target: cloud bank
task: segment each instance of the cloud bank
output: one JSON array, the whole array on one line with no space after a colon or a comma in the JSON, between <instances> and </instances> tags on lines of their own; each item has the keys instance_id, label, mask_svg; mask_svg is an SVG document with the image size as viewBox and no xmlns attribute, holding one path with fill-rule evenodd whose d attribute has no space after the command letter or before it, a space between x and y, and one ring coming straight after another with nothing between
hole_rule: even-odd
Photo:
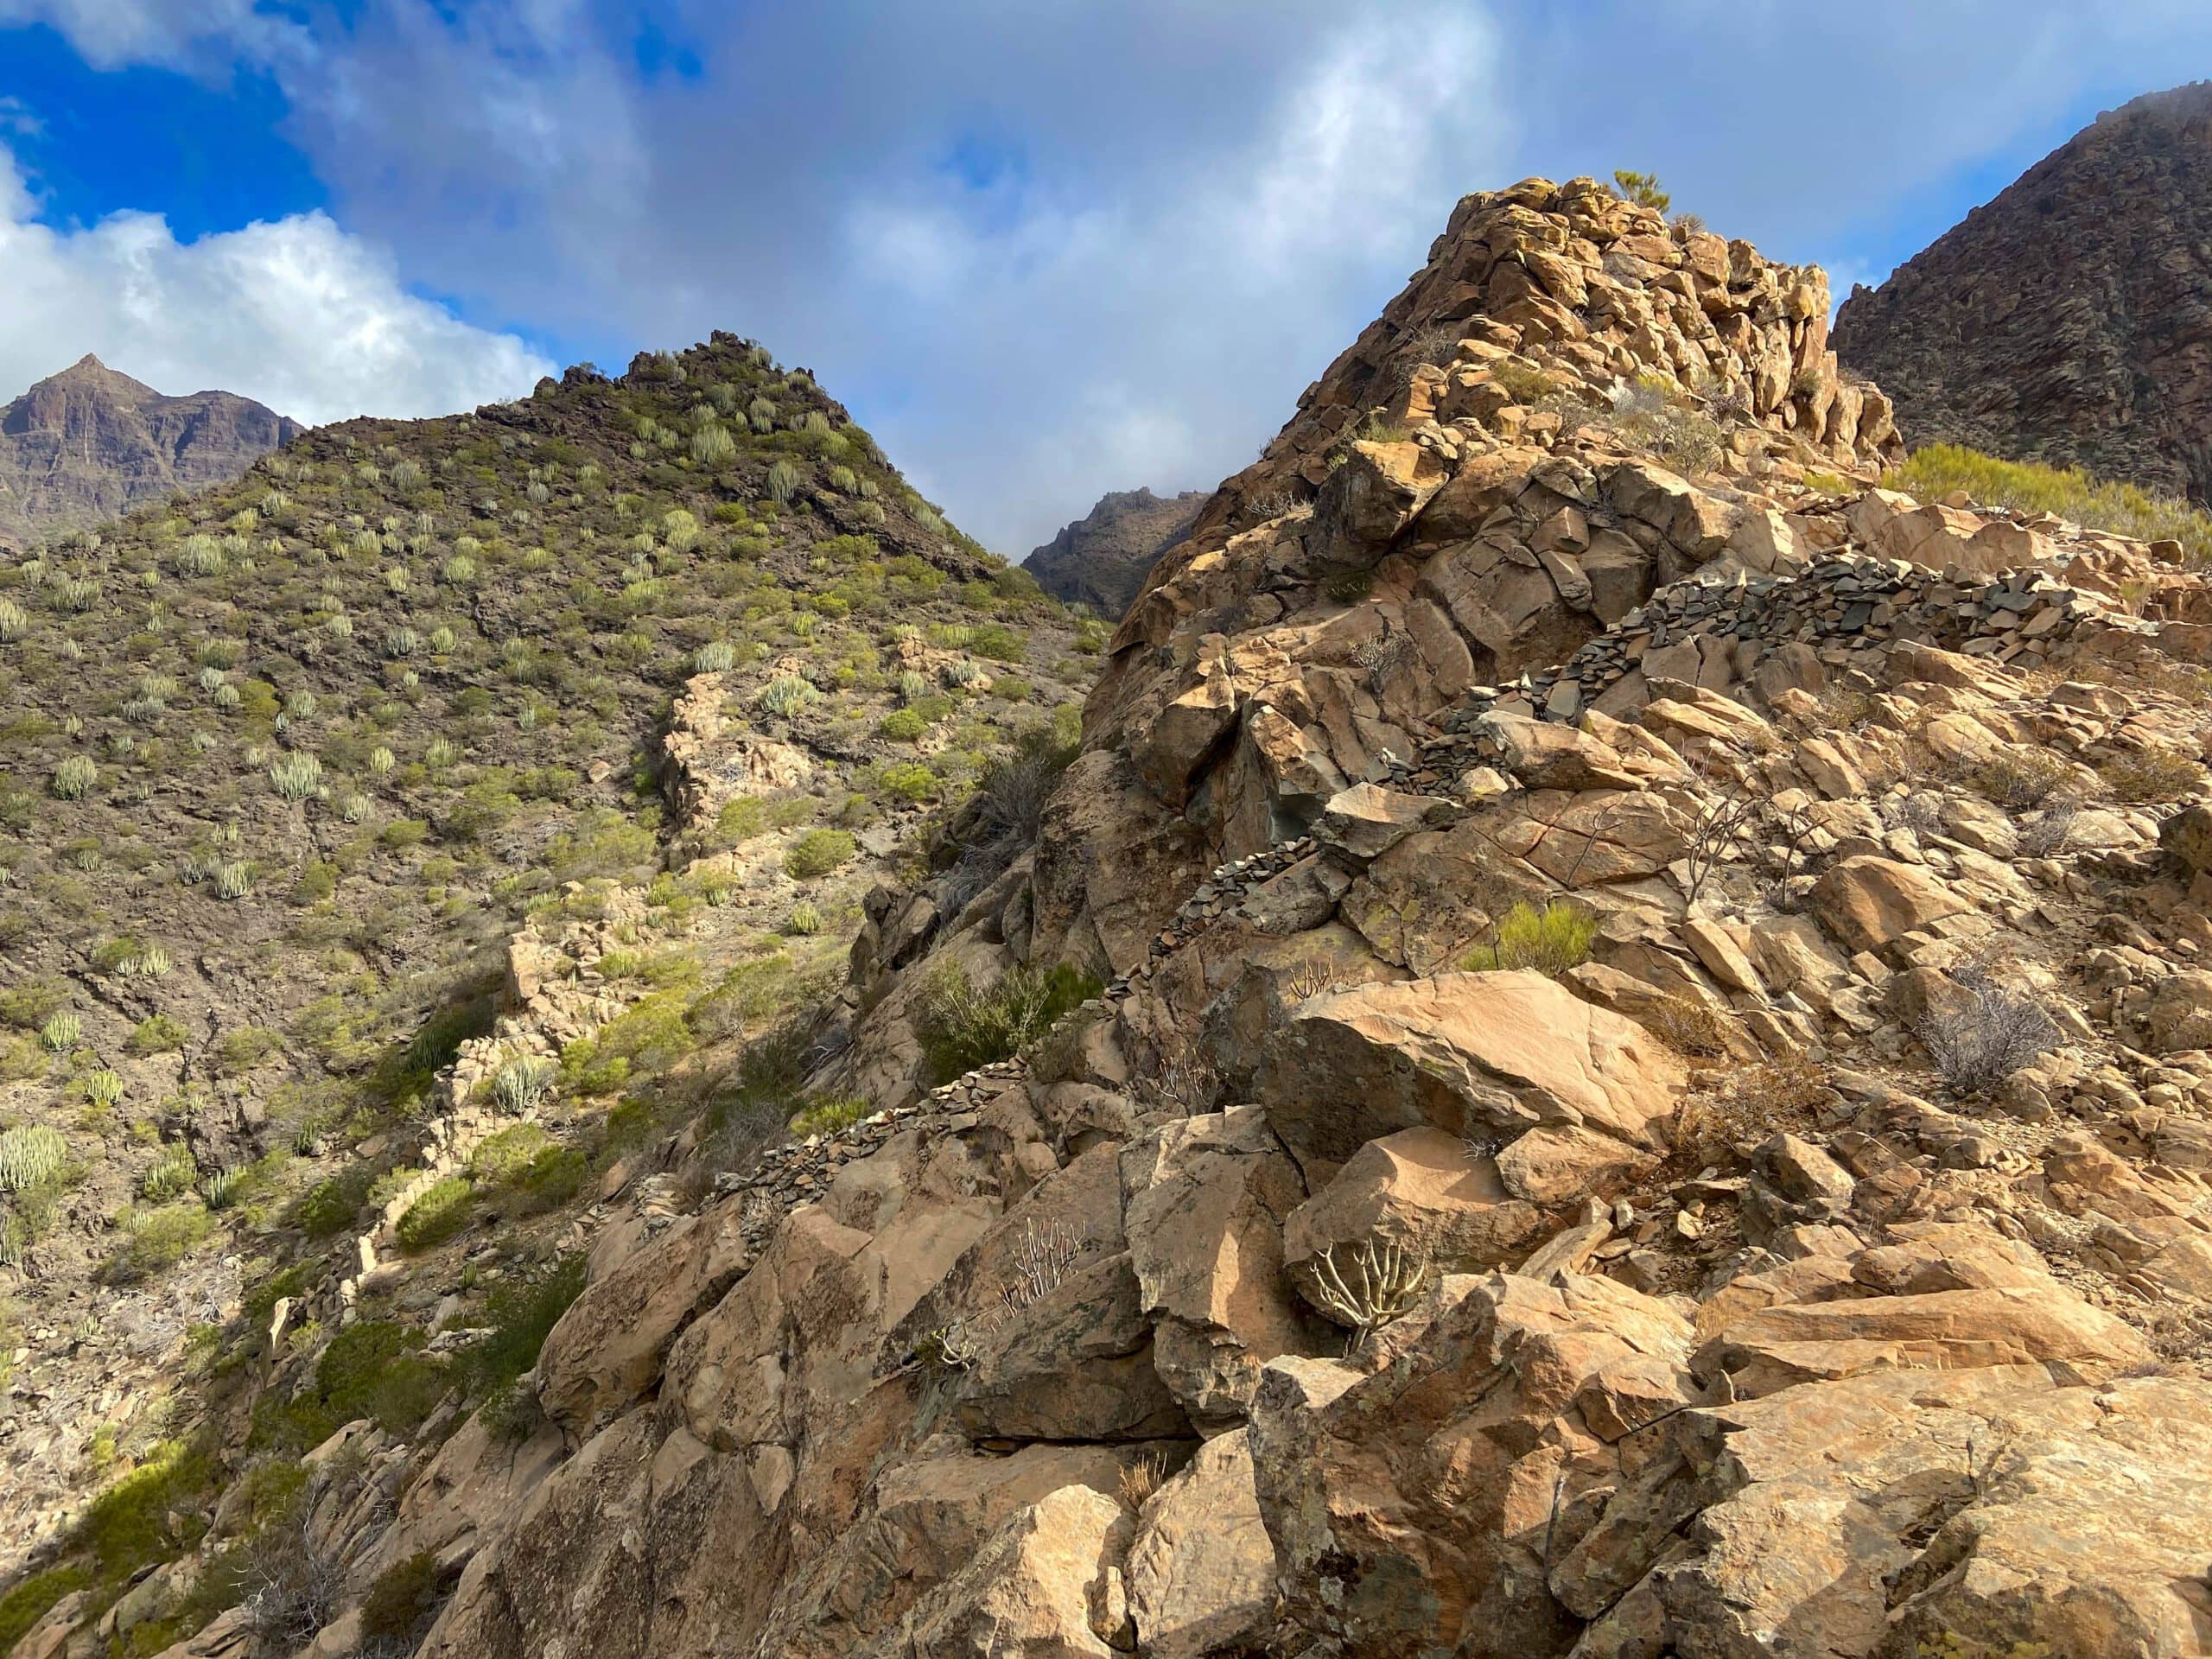
<instances>
[{"instance_id":1,"label":"cloud bank","mask_svg":"<svg viewBox=\"0 0 2212 1659\"><path fill-rule=\"evenodd\" d=\"M56 230L35 221L35 203L11 156L0 148L0 270L6 271L8 297L0 316L0 399L93 352L111 366L171 394L219 388L247 396L314 425L358 414L433 415L525 392L550 365L516 338L474 328L403 287L392 261L315 212L180 243L159 214L125 212L82 229Z\"/></svg>"}]
</instances>

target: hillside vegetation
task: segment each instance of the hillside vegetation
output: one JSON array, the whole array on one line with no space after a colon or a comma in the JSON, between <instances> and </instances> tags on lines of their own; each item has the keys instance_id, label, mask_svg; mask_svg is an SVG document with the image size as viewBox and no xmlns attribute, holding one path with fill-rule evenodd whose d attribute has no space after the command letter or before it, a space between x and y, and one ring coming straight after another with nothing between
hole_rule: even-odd
<instances>
[{"instance_id":1,"label":"hillside vegetation","mask_svg":"<svg viewBox=\"0 0 2212 1659\"><path fill-rule=\"evenodd\" d=\"M352 1239L401 1194L397 1248L428 1252L469 1232L423 1306L335 1329L296 1322L281 1344L317 1381L279 1408L263 1398L251 1437L275 1468L359 1412L418 1421L455 1378L416 1356L441 1323L543 1331L560 1306L530 1303L534 1287L562 1284L566 1206L662 1121L665 1074L691 1062L686 1116L718 1088L717 1126L741 1103L753 1145L795 1111L806 1046L741 1068L710 1065L805 1005L807 1044L835 1043L832 997L864 887L1020 733L1042 732L1087 670L1054 603L944 521L804 371L780 369L765 348L723 334L684 353L641 355L619 379L582 367L524 401L432 422L357 421L307 434L244 477L0 565L0 1358L21 1344L35 1385L64 1399L50 1426L0 1420L2 1573L104 1478L111 1495L161 1488L127 1547L100 1543L99 1510L69 1558L0 1605L0 1652L54 1596L82 1583L111 1598L137 1568L188 1543L169 1523L219 1476L197 1405L153 1385L181 1375L239 1404L280 1297L303 1309L356 1268ZM516 1122L435 1181L415 1165L453 1060L516 1001L510 938L528 926L585 1015L461 1093ZM664 737L688 683L687 716L715 734L693 765L769 754L769 773L679 800ZM528 1364L535 1341L467 1381L479 1400Z\"/></svg>"}]
</instances>

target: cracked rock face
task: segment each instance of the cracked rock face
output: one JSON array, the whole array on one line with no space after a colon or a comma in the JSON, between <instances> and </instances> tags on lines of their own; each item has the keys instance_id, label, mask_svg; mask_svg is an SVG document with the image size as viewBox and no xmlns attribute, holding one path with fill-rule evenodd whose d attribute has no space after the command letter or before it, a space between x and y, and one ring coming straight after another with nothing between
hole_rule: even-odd
<instances>
[{"instance_id":1,"label":"cracked rock face","mask_svg":"<svg viewBox=\"0 0 2212 1659\"><path fill-rule=\"evenodd\" d=\"M1878 378L1897 400L1899 428L1910 443L1960 442L2003 457L2077 466L2164 493L2212 503L2212 83L2145 96L2104 115L1872 289L1856 288L1838 314L1834 345L1847 365Z\"/></svg>"}]
</instances>

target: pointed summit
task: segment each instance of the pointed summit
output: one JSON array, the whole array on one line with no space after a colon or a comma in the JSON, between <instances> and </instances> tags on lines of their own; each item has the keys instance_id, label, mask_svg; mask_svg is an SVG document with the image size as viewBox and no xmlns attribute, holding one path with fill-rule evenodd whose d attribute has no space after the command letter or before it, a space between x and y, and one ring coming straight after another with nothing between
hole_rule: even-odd
<instances>
[{"instance_id":1,"label":"pointed summit","mask_svg":"<svg viewBox=\"0 0 2212 1659\"><path fill-rule=\"evenodd\" d=\"M40 381L0 411L0 537L31 540L120 514L143 499L236 478L257 457L296 436L302 427L255 402L220 391L172 397L111 368L90 352L67 367Z\"/></svg>"}]
</instances>

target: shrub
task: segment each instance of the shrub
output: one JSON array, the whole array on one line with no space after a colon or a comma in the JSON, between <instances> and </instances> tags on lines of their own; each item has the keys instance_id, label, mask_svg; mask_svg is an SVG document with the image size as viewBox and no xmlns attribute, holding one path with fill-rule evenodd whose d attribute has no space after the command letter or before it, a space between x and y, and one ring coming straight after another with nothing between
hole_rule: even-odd
<instances>
[{"instance_id":1,"label":"shrub","mask_svg":"<svg viewBox=\"0 0 2212 1659\"><path fill-rule=\"evenodd\" d=\"M1011 1057L1045 1033L1060 1016L1101 990L1101 982L1063 963L1047 971L1024 965L1011 969L989 988L978 990L963 969L954 967L942 970L924 985L915 1015L915 1027L935 1083L944 1083L984 1065Z\"/></svg>"},{"instance_id":2,"label":"shrub","mask_svg":"<svg viewBox=\"0 0 2212 1659\"><path fill-rule=\"evenodd\" d=\"M902 741L917 741L929 730L928 722L919 712L911 708L903 708L892 712L880 721L878 728L879 734L887 739Z\"/></svg>"},{"instance_id":3,"label":"shrub","mask_svg":"<svg viewBox=\"0 0 2212 1659\"><path fill-rule=\"evenodd\" d=\"M81 799L90 792L97 781L98 772L96 763L86 756L71 754L56 766L50 780L50 791L58 799L71 801Z\"/></svg>"},{"instance_id":4,"label":"shrub","mask_svg":"<svg viewBox=\"0 0 2212 1659\"><path fill-rule=\"evenodd\" d=\"M286 801L299 802L314 797L321 785L322 769L317 759L310 754L295 753L283 755L270 766L268 776L278 796Z\"/></svg>"},{"instance_id":5,"label":"shrub","mask_svg":"<svg viewBox=\"0 0 2212 1659\"><path fill-rule=\"evenodd\" d=\"M394 1225L394 1234L404 1249L413 1251L431 1248L456 1236L468 1224L473 1211L474 1188L466 1176L448 1176L433 1184L401 1215Z\"/></svg>"},{"instance_id":6,"label":"shrub","mask_svg":"<svg viewBox=\"0 0 2212 1659\"><path fill-rule=\"evenodd\" d=\"M786 852L784 861L784 870L795 880L811 880L828 874L850 861L858 849L855 837L847 831L817 828L801 836Z\"/></svg>"},{"instance_id":7,"label":"shrub","mask_svg":"<svg viewBox=\"0 0 2212 1659\"><path fill-rule=\"evenodd\" d=\"M2078 469L2005 461L1962 446L1934 443L1916 450L1885 479L1885 484L1926 499L1935 499L1962 489L1974 501L2031 512L2047 512L2083 525L2145 540L2179 541L2192 565L2212 562L2212 516L2177 499L2155 496L2133 485L2101 480Z\"/></svg>"},{"instance_id":8,"label":"shrub","mask_svg":"<svg viewBox=\"0 0 2212 1659\"><path fill-rule=\"evenodd\" d=\"M1663 214L1671 204L1671 195L1661 188L1656 174L1624 169L1616 169L1613 177L1618 194L1625 200Z\"/></svg>"},{"instance_id":9,"label":"shrub","mask_svg":"<svg viewBox=\"0 0 2212 1659\"><path fill-rule=\"evenodd\" d=\"M927 766L917 762L887 766L877 775L877 780L883 791L895 799L909 804L919 804L936 799L941 792L941 783L936 773Z\"/></svg>"},{"instance_id":10,"label":"shrub","mask_svg":"<svg viewBox=\"0 0 2212 1659\"><path fill-rule=\"evenodd\" d=\"M1993 804L2018 810L2042 806L2065 789L2073 776L2070 766L2062 758L2040 748L2009 745L1993 752L1973 768L1968 777L1973 788Z\"/></svg>"},{"instance_id":11,"label":"shrub","mask_svg":"<svg viewBox=\"0 0 2212 1659\"><path fill-rule=\"evenodd\" d=\"M156 1203L163 1202L194 1190L199 1177L196 1161L188 1148L179 1143L164 1144L156 1159L140 1178L141 1196Z\"/></svg>"},{"instance_id":12,"label":"shrub","mask_svg":"<svg viewBox=\"0 0 2212 1659\"><path fill-rule=\"evenodd\" d=\"M1514 906L1499 925L1495 944L1472 950L1462 965L1470 971L1530 969L1554 978L1587 960L1599 926L1597 917L1578 906L1554 900L1540 910L1525 901Z\"/></svg>"},{"instance_id":13,"label":"shrub","mask_svg":"<svg viewBox=\"0 0 2212 1659\"><path fill-rule=\"evenodd\" d=\"M365 1172L356 1171L322 1180L301 1197L294 1210L292 1221L312 1238L329 1237L347 1228L358 1215L367 1192Z\"/></svg>"},{"instance_id":14,"label":"shrub","mask_svg":"<svg viewBox=\"0 0 2212 1659\"><path fill-rule=\"evenodd\" d=\"M133 1282L175 1265L207 1237L214 1224L206 1208L195 1198L168 1205L150 1211L134 1213L126 1225L126 1237L110 1261L109 1275L116 1282Z\"/></svg>"},{"instance_id":15,"label":"shrub","mask_svg":"<svg viewBox=\"0 0 2212 1659\"><path fill-rule=\"evenodd\" d=\"M2056 1045L2058 1029L2040 1003L2001 984L1984 969L1966 968L1954 975L1962 994L1934 998L1916 1032L1946 1083L1955 1094L1969 1097L1984 1094Z\"/></svg>"},{"instance_id":16,"label":"shrub","mask_svg":"<svg viewBox=\"0 0 2212 1659\"><path fill-rule=\"evenodd\" d=\"M789 1125L791 1134L803 1137L822 1135L831 1135L857 1123L872 1111L870 1103L861 1096L823 1101L804 1108L791 1118Z\"/></svg>"},{"instance_id":17,"label":"shrub","mask_svg":"<svg viewBox=\"0 0 2212 1659\"><path fill-rule=\"evenodd\" d=\"M498 1393L535 1365L546 1336L581 1293L584 1283L585 1258L576 1255L562 1260L547 1276L532 1284L503 1286L492 1294L481 1315L472 1321L487 1332L457 1355L454 1369L469 1396L481 1398Z\"/></svg>"},{"instance_id":18,"label":"shrub","mask_svg":"<svg viewBox=\"0 0 2212 1659\"><path fill-rule=\"evenodd\" d=\"M2108 791L2120 802L2139 804L2158 804L2173 803L2196 791L2202 779L2200 768L2186 756L2171 748L2154 747L2115 757L2102 763L2097 770Z\"/></svg>"}]
</instances>

